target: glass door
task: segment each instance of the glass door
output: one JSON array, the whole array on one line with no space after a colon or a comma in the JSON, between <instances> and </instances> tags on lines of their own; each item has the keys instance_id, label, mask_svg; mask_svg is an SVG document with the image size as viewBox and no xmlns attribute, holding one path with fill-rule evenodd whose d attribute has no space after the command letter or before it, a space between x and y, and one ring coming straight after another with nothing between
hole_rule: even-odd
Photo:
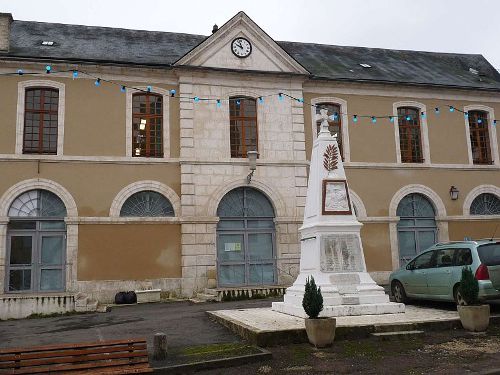
<instances>
[{"instance_id":1,"label":"glass door","mask_svg":"<svg viewBox=\"0 0 500 375\"><path fill-rule=\"evenodd\" d=\"M248 233L248 266L249 284L270 285L275 284L275 261L273 255L273 233Z\"/></svg>"},{"instance_id":2,"label":"glass door","mask_svg":"<svg viewBox=\"0 0 500 375\"><path fill-rule=\"evenodd\" d=\"M8 242L9 246L8 253L8 271L7 275L8 279L8 292L17 292L28 291L32 289L33 280L33 263L34 235L24 234L22 235L12 235L8 236Z\"/></svg>"},{"instance_id":3,"label":"glass door","mask_svg":"<svg viewBox=\"0 0 500 375\"><path fill-rule=\"evenodd\" d=\"M58 291L64 289L64 252L65 234L54 234L40 234L38 243L39 261L38 265L39 273L38 277L40 281L40 290L45 291Z\"/></svg>"}]
</instances>

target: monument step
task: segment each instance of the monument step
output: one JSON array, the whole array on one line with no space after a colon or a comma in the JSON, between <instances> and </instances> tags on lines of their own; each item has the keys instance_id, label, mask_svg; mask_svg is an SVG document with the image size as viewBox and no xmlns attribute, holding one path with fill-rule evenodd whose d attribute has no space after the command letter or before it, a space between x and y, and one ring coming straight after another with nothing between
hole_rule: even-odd
<instances>
[{"instance_id":1,"label":"monument step","mask_svg":"<svg viewBox=\"0 0 500 375\"><path fill-rule=\"evenodd\" d=\"M383 341L387 340L400 339L411 339L418 335L420 335L424 334L424 331L420 330L411 330L409 331L402 331L380 332L376 332L369 334L373 337Z\"/></svg>"}]
</instances>

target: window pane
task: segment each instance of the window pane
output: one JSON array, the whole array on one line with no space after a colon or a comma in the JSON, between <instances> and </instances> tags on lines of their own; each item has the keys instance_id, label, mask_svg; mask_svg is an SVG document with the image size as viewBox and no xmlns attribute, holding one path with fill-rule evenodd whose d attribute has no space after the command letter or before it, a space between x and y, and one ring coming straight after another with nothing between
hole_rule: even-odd
<instances>
[{"instance_id":1,"label":"window pane","mask_svg":"<svg viewBox=\"0 0 500 375\"><path fill-rule=\"evenodd\" d=\"M467 248L462 248L464 249L456 249L455 261L455 265L458 266L463 266L472 264L472 257L471 250Z\"/></svg>"},{"instance_id":2,"label":"window pane","mask_svg":"<svg viewBox=\"0 0 500 375\"><path fill-rule=\"evenodd\" d=\"M270 220L248 220L248 228L274 228L274 221Z\"/></svg>"},{"instance_id":3,"label":"window pane","mask_svg":"<svg viewBox=\"0 0 500 375\"><path fill-rule=\"evenodd\" d=\"M63 243L64 239L63 236L42 236L41 253L41 261L43 265L58 265L62 264L63 247Z\"/></svg>"},{"instance_id":4,"label":"window pane","mask_svg":"<svg viewBox=\"0 0 500 375\"><path fill-rule=\"evenodd\" d=\"M32 263L32 236L12 236L11 241L10 264L13 265L19 265L23 264L27 265Z\"/></svg>"},{"instance_id":5,"label":"window pane","mask_svg":"<svg viewBox=\"0 0 500 375\"><path fill-rule=\"evenodd\" d=\"M240 97L232 97L229 102L230 126L230 143L231 157L240 158L247 158L247 152L257 150L257 122L256 103L255 99Z\"/></svg>"},{"instance_id":6,"label":"window pane","mask_svg":"<svg viewBox=\"0 0 500 375\"><path fill-rule=\"evenodd\" d=\"M40 286L40 290L63 290L62 281L62 274L63 276L62 270L58 269L59 270L47 269L42 269L41 271Z\"/></svg>"},{"instance_id":7,"label":"window pane","mask_svg":"<svg viewBox=\"0 0 500 375\"><path fill-rule=\"evenodd\" d=\"M245 283L245 265L223 265L219 267L219 283L222 285L241 285Z\"/></svg>"},{"instance_id":8,"label":"window pane","mask_svg":"<svg viewBox=\"0 0 500 375\"><path fill-rule=\"evenodd\" d=\"M249 254L250 260L264 261L268 261L273 259L272 234L266 233L261 233L257 234L248 234L248 238Z\"/></svg>"},{"instance_id":9,"label":"window pane","mask_svg":"<svg viewBox=\"0 0 500 375\"><path fill-rule=\"evenodd\" d=\"M10 270L9 275L9 291L16 291L31 290L31 269L17 269L15 270Z\"/></svg>"},{"instance_id":10,"label":"window pane","mask_svg":"<svg viewBox=\"0 0 500 375\"><path fill-rule=\"evenodd\" d=\"M220 220L218 224L218 229L243 229L244 227L244 221L232 220Z\"/></svg>"},{"instance_id":11,"label":"window pane","mask_svg":"<svg viewBox=\"0 0 500 375\"><path fill-rule=\"evenodd\" d=\"M418 231L419 245L419 251L421 251L425 250L430 247L436 243L435 238L436 240L436 235L434 231L420 231L419 233Z\"/></svg>"},{"instance_id":12,"label":"window pane","mask_svg":"<svg viewBox=\"0 0 500 375\"><path fill-rule=\"evenodd\" d=\"M266 264L264 265L250 265L249 272L250 284L262 284L260 285L269 284L274 284L274 268L273 264Z\"/></svg>"},{"instance_id":13,"label":"window pane","mask_svg":"<svg viewBox=\"0 0 500 375\"><path fill-rule=\"evenodd\" d=\"M415 259L415 268L419 269L420 268L429 268L433 266L431 262L434 251L430 251L428 252L427 252Z\"/></svg>"},{"instance_id":14,"label":"window pane","mask_svg":"<svg viewBox=\"0 0 500 375\"><path fill-rule=\"evenodd\" d=\"M174 212L173 207L169 200L160 193L152 191L141 191L130 196L123 205L120 212L120 216L133 217L165 217L174 216Z\"/></svg>"},{"instance_id":15,"label":"window pane","mask_svg":"<svg viewBox=\"0 0 500 375\"><path fill-rule=\"evenodd\" d=\"M36 222L32 221L10 221L8 225L9 230L10 229L17 230L32 230L36 229Z\"/></svg>"},{"instance_id":16,"label":"window pane","mask_svg":"<svg viewBox=\"0 0 500 375\"><path fill-rule=\"evenodd\" d=\"M441 249L437 251L435 268L436 267L445 267L452 266L454 254L455 254L455 249Z\"/></svg>"},{"instance_id":17,"label":"window pane","mask_svg":"<svg viewBox=\"0 0 500 375\"><path fill-rule=\"evenodd\" d=\"M244 238L243 234L220 234L217 242L218 252L218 261L242 261L245 259Z\"/></svg>"},{"instance_id":18,"label":"window pane","mask_svg":"<svg viewBox=\"0 0 500 375\"><path fill-rule=\"evenodd\" d=\"M401 231L398 233L399 237L399 244L400 256L403 258L411 257L417 254L416 249L416 243L415 232L411 231L405 232Z\"/></svg>"},{"instance_id":19,"label":"window pane","mask_svg":"<svg viewBox=\"0 0 500 375\"><path fill-rule=\"evenodd\" d=\"M42 221L41 224L41 229L46 230L59 230L59 229L63 230L67 227L66 226L64 221Z\"/></svg>"},{"instance_id":20,"label":"window pane","mask_svg":"<svg viewBox=\"0 0 500 375\"><path fill-rule=\"evenodd\" d=\"M493 194L487 193L483 193L476 197L473 201L470 208L470 215L500 215L500 198L499 198Z\"/></svg>"},{"instance_id":21,"label":"window pane","mask_svg":"<svg viewBox=\"0 0 500 375\"><path fill-rule=\"evenodd\" d=\"M481 262L487 266L495 266L500 265L500 243L494 243L492 244L482 245L478 247L478 254Z\"/></svg>"}]
</instances>

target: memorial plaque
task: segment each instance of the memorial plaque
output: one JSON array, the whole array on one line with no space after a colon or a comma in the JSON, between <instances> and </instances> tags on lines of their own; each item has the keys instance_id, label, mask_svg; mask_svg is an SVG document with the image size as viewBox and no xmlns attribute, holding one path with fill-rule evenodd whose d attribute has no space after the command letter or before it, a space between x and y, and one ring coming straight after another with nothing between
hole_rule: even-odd
<instances>
[{"instance_id":1,"label":"memorial plaque","mask_svg":"<svg viewBox=\"0 0 500 375\"><path fill-rule=\"evenodd\" d=\"M347 215L352 214L351 205L349 197L347 184L345 180L323 180L323 188L322 211L323 215Z\"/></svg>"},{"instance_id":2,"label":"memorial plaque","mask_svg":"<svg viewBox=\"0 0 500 375\"><path fill-rule=\"evenodd\" d=\"M322 272L363 272L364 268L362 262L360 240L359 236L355 234L332 234L330 235L326 235L321 238L321 245L320 266Z\"/></svg>"}]
</instances>

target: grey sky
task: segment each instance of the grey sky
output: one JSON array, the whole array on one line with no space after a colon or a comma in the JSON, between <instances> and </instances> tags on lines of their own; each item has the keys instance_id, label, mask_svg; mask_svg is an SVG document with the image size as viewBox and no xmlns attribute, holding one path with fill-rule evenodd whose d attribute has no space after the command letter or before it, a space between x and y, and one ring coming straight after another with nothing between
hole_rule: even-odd
<instances>
[{"instance_id":1,"label":"grey sky","mask_svg":"<svg viewBox=\"0 0 500 375\"><path fill-rule=\"evenodd\" d=\"M282 40L345 45L433 51L483 54L495 68L500 69L500 1L496 0L293 0L286 1L270 0L250 0L246 1L224 0L144 0L140 1L134 0L53 0L49 1L33 0L0 0L0 12L12 12L15 19L165 31L209 35L214 23L221 25L242 9L275 40Z\"/></svg>"}]
</instances>

